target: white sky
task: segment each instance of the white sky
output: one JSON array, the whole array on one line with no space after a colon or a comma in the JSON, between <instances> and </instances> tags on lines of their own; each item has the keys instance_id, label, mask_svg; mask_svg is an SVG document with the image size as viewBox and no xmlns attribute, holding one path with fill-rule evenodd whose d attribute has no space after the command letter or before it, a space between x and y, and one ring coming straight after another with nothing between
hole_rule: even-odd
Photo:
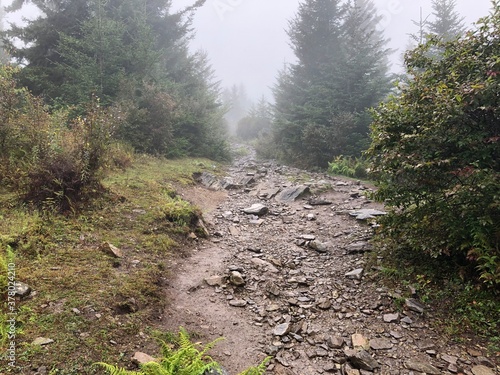
<instances>
[{"instance_id":1,"label":"white sky","mask_svg":"<svg viewBox=\"0 0 500 375\"><path fill-rule=\"evenodd\" d=\"M288 38L285 31L288 27L288 22L296 13L300 0L207 0L206 4L196 13L193 26L196 30L196 36L192 43L192 49L203 49L208 53L211 63L224 87L243 83L251 97L257 98L263 95L271 99L270 88L274 83L277 73L285 61L291 62L295 60L288 44ZM417 29L411 21L420 19L420 8L422 7L424 18L431 13L431 0L375 0L379 13L383 15L386 34L391 40L389 47L400 50L392 56L393 71L401 71L400 64L402 51L408 46L410 33L416 33ZM457 10L469 24L488 14L491 7L491 0L457 0ZM196 0L173 0L174 9L192 4Z\"/></svg>"}]
</instances>

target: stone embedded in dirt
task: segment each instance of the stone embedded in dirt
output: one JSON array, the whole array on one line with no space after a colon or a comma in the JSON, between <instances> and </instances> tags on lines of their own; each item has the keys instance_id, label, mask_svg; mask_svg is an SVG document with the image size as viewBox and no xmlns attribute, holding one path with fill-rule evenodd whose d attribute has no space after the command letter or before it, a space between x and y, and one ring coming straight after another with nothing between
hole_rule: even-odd
<instances>
[{"instance_id":1,"label":"stone embedded in dirt","mask_svg":"<svg viewBox=\"0 0 500 375\"><path fill-rule=\"evenodd\" d=\"M319 198L315 198L308 200L309 205L314 206L328 205L332 205L334 203L330 201L329 201Z\"/></svg>"},{"instance_id":2,"label":"stone embedded in dirt","mask_svg":"<svg viewBox=\"0 0 500 375\"><path fill-rule=\"evenodd\" d=\"M327 343L328 346L333 349L341 349L344 345L345 341L343 337L333 336L328 338Z\"/></svg>"},{"instance_id":3,"label":"stone embedded in dirt","mask_svg":"<svg viewBox=\"0 0 500 375\"><path fill-rule=\"evenodd\" d=\"M131 360L134 364L139 365L145 364L150 362L154 362L157 360L151 356L145 353L141 352L135 352Z\"/></svg>"},{"instance_id":4,"label":"stone embedded in dirt","mask_svg":"<svg viewBox=\"0 0 500 375\"><path fill-rule=\"evenodd\" d=\"M232 271L230 274L230 278L229 276L230 283L236 286L243 286L245 285L245 281L241 273L237 271Z\"/></svg>"},{"instance_id":5,"label":"stone embedded in dirt","mask_svg":"<svg viewBox=\"0 0 500 375\"><path fill-rule=\"evenodd\" d=\"M221 276L210 276L212 277L205 278L204 281L210 286L221 286L225 284L225 277Z\"/></svg>"},{"instance_id":6,"label":"stone embedded in dirt","mask_svg":"<svg viewBox=\"0 0 500 375\"><path fill-rule=\"evenodd\" d=\"M395 323L399 321L400 317L399 313L395 313L393 314L384 314L383 317L383 321L387 323Z\"/></svg>"},{"instance_id":7,"label":"stone embedded in dirt","mask_svg":"<svg viewBox=\"0 0 500 375\"><path fill-rule=\"evenodd\" d=\"M379 216L386 215L386 212L373 209L360 209L362 210L352 211L349 214L354 217L358 220L363 221L376 218L376 216Z\"/></svg>"},{"instance_id":8,"label":"stone embedded in dirt","mask_svg":"<svg viewBox=\"0 0 500 375\"><path fill-rule=\"evenodd\" d=\"M363 275L364 269L362 268L358 268L360 269L356 269L345 274L346 277L352 279L361 280Z\"/></svg>"},{"instance_id":9,"label":"stone embedded in dirt","mask_svg":"<svg viewBox=\"0 0 500 375\"><path fill-rule=\"evenodd\" d=\"M332 303L331 303L330 299L326 298L321 298L318 302L317 306L319 309L326 310L330 309L332 307Z\"/></svg>"},{"instance_id":10,"label":"stone embedded in dirt","mask_svg":"<svg viewBox=\"0 0 500 375\"><path fill-rule=\"evenodd\" d=\"M316 219L316 215L314 214L308 214L306 218L307 218L308 221L315 221Z\"/></svg>"},{"instance_id":11,"label":"stone embedded in dirt","mask_svg":"<svg viewBox=\"0 0 500 375\"><path fill-rule=\"evenodd\" d=\"M495 368L495 365L492 361L487 358L483 356L478 356L476 360L478 365L483 365L491 368Z\"/></svg>"},{"instance_id":12,"label":"stone embedded in dirt","mask_svg":"<svg viewBox=\"0 0 500 375\"><path fill-rule=\"evenodd\" d=\"M297 199L310 192L310 188L308 186L302 185L298 185L300 186L291 187L284 190L278 194L275 198L276 201L284 203L290 203L296 201Z\"/></svg>"},{"instance_id":13,"label":"stone embedded in dirt","mask_svg":"<svg viewBox=\"0 0 500 375\"><path fill-rule=\"evenodd\" d=\"M420 314L424 312L424 308L425 308L420 302L414 299L406 299L405 304L408 309L415 312L420 313Z\"/></svg>"},{"instance_id":14,"label":"stone embedded in dirt","mask_svg":"<svg viewBox=\"0 0 500 375\"><path fill-rule=\"evenodd\" d=\"M351 337L353 348L354 346L354 349L362 348L363 349L367 349L369 348L369 344L368 341L363 335L359 334L353 334Z\"/></svg>"},{"instance_id":15,"label":"stone embedded in dirt","mask_svg":"<svg viewBox=\"0 0 500 375\"><path fill-rule=\"evenodd\" d=\"M346 251L351 254L369 252L373 250L373 246L369 243L365 241L359 241L350 244L346 247Z\"/></svg>"},{"instance_id":16,"label":"stone embedded in dirt","mask_svg":"<svg viewBox=\"0 0 500 375\"><path fill-rule=\"evenodd\" d=\"M15 284L15 291L14 289L15 295L22 297L26 297L30 294L32 290L30 286L22 282L18 281L16 281Z\"/></svg>"},{"instance_id":17,"label":"stone embedded in dirt","mask_svg":"<svg viewBox=\"0 0 500 375\"><path fill-rule=\"evenodd\" d=\"M278 297L281 293L280 289L274 282L270 281L266 284L265 288L266 292L276 297Z\"/></svg>"},{"instance_id":18,"label":"stone embedded in dirt","mask_svg":"<svg viewBox=\"0 0 500 375\"><path fill-rule=\"evenodd\" d=\"M458 357L454 356L451 356L446 354L442 354L441 357L442 360L450 364L452 364L456 365L458 360Z\"/></svg>"},{"instance_id":19,"label":"stone embedded in dirt","mask_svg":"<svg viewBox=\"0 0 500 375\"><path fill-rule=\"evenodd\" d=\"M470 355L474 357L478 357L482 356L482 352L479 350L473 348L469 348L468 350L467 348L467 351Z\"/></svg>"},{"instance_id":20,"label":"stone embedded in dirt","mask_svg":"<svg viewBox=\"0 0 500 375\"><path fill-rule=\"evenodd\" d=\"M309 242L309 247L315 250L320 253L326 253L330 250L331 244L330 242L323 243L317 240L316 240Z\"/></svg>"},{"instance_id":21,"label":"stone embedded in dirt","mask_svg":"<svg viewBox=\"0 0 500 375\"><path fill-rule=\"evenodd\" d=\"M365 350L360 350L360 351L349 349L345 349L344 352L348 358L349 361L355 368L370 371L374 371L375 369L380 368L380 364Z\"/></svg>"},{"instance_id":22,"label":"stone embedded in dirt","mask_svg":"<svg viewBox=\"0 0 500 375\"><path fill-rule=\"evenodd\" d=\"M32 345L36 345L43 346L53 343L54 343L54 340L47 338L41 337L37 337L32 343Z\"/></svg>"},{"instance_id":23,"label":"stone embedded in dirt","mask_svg":"<svg viewBox=\"0 0 500 375\"><path fill-rule=\"evenodd\" d=\"M396 339L400 339L404 336L399 332L395 331L390 331L390 335L394 338Z\"/></svg>"},{"instance_id":24,"label":"stone embedded in dirt","mask_svg":"<svg viewBox=\"0 0 500 375\"><path fill-rule=\"evenodd\" d=\"M256 220L250 220L249 223L253 225L260 226L265 222L263 219L258 219Z\"/></svg>"},{"instance_id":25,"label":"stone embedded in dirt","mask_svg":"<svg viewBox=\"0 0 500 375\"><path fill-rule=\"evenodd\" d=\"M408 316L405 316L402 320L401 318L401 322L406 324L409 325L413 324L413 320Z\"/></svg>"},{"instance_id":26,"label":"stone embedded in dirt","mask_svg":"<svg viewBox=\"0 0 500 375\"><path fill-rule=\"evenodd\" d=\"M259 258L252 258L251 261L253 264L260 268L264 268L268 271L272 273L279 273L279 270L270 263L266 261Z\"/></svg>"},{"instance_id":27,"label":"stone embedded in dirt","mask_svg":"<svg viewBox=\"0 0 500 375\"><path fill-rule=\"evenodd\" d=\"M120 249L113 245L107 242L104 242L99 248L99 250L110 256L117 258L123 258L123 253Z\"/></svg>"},{"instance_id":28,"label":"stone embedded in dirt","mask_svg":"<svg viewBox=\"0 0 500 375\"><path fill-rule=\"evenodd\" d=\"M258 203L254 204L250 207L243 209L243 212L246 214L254 215L258 216L262 216L268 213L269 211L268 207L262 204Z\"/></svg>"},{"instance_id":29,"label":"stone embedded in dirt","mask_svg":"<svg viewBox=\"0 0 500 375\"><path fill-rule=\"evenodd\" d=\"M231 300L229 303L230 306L237 307L244 307L249 303L245 300Z\"/></svg>"},{"instance_id":30,"label":"stone embedded in dirt","mask_svg":"<svg viewBox=\"0 0 500 375\"><path fill-rule=\"evenodd\" d=\"M200 183L206 187L211 189L218 190L222 189L222 186L220 182L216 176L207 172L201 172L203 173L196 172L192 175L193 178L196 182Z\"/></svg>"},{"instance_id":31,"label":"stone embedded in dirt","mask_svg":"<svg viewBox=\"0 0 500 375\"><path fill-rule=\"evenodd\" d=\"M278 336L283 336L287 334L290 330L290 323L284 323L276 326L273 331L273 335Z\"/></svg>"},{"instance_id":32,"label":"stone embedded in dirt","mask_svg":"<svg viewBox=\"0 0 500 375\"><path fill-rule=\"evenodd\" d=\"M307 234L303 235L302 234L299 238L304 240L307 241L312 241L316 239L316 236Z\"/></svg>"},{"instance_id":33,"label":"stone embedded in dirt","mask_svg":"<svg viewBox=\"0 0 500 375\"><path fill-rule=\"evenodd\" d=\"M473 375L494 375L495 373L493 370L483 365L473 366L472 371Z\"/></svg>"},{"instance_id":34,"label":"stone embedded in dirt","mask_svg":"<svg viewBox=\"0 0 500 375\"><path fill-rule=\"evenodd\" d=\"M246 250L251 252L259 254L262 253L262 249L261 248L251 247L247 247Z\"/></svg>"},{"instance_id":35,"label":"stone embedded in dirt","mask_svg":"<svg viewBox=\"0 0 500 375\"><path fill-rule=\"evenodd\" d=\"M427 362L415 359L411 359L407 361L406 360L405 365L407 369L415 371L432 375L437 375L441 374L441 371Z\"/></svg>"},{"instance_id":36,"label":"stone embedded in dirt","mask_svg":"<svg viewBox=\"0 0 500 375\"><path fill-rule=\"evenodd\" d=\"M385 350L390 349L394 346L393 345L389 340L382 338L376 338L371 340L370 341L370 345L371 349L376 350Z\"/></svg>"}]
</instances>

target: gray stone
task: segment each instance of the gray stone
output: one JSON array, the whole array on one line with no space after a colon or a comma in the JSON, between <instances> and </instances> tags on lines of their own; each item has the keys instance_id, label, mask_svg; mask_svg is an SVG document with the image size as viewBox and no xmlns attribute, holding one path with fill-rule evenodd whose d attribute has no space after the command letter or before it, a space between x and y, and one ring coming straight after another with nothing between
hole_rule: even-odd
<instances>
[{"instance_id":1,"label":"gray stone","mask_svg":"<svg viewBox=\"0 0 500 375\"><path fill-rule=\"evenodd\" d=\"M494 375L495 373L493 370L483 365L473 366L472 371L473 375Z\"/></svg>"},{"instance_id":2,"label":"gray stone","mask_svg":"<svg viewBox=\"0 0 500 375\"><path fill-rule=\"evenodd\" d=\"M404 317L402 320L401 318L401 322L409 325L413 324L413 320L409 317L408 316Z\"/></svg>"},{"instance_id":3,"label":"gray stone","mask_svg":"<svg viewBox=\"0 0 500 375\"><path fill-rule=\"evenodd\" d=\"M255 203L257 204L254 204L250 207L243 209L243 211L245 214L249 214L253 215L262 216L268 213L269 209L264 205L259 203Z\"/></svg>"},{"instance_id":4,"label":"gray stone","mask_svg":"<svg viewBox=\"0 0 500 375\"><path fill-rule=\"evenodd\" d=\"M314 235L304 234L306 235L302 235L301 234L300 239L302 239L306 241L312 241L316 239L316 236Z\"/></svg>"},{"instance_id":5,"label":"gray stone","mask_svg":"<svg viewBox=\"0 0 500 375\"><path fill-rule=\"evenodd\" d=\"M423 361L420 361L416 359L411 359L407 361L406 361L405 365L407 369L415 371L432 375L437 375L441 374L440 370L428 363Z\"/></svg>"},{"instance_id":6,"label":"gray stone","mask_svg":"<svg viewBox=\"0 0 500 375\"><path fill-rule=\"evenodd\" d=\"M386 212L381 211L373 209L360 209L362 210L352 211L349 214L354 217L358 220L363 221L370 219L376 218L376 216L379 216L386 215Z\"/></svg>"},{"instance_id":7,"label":"gray stone","mask_svg":"<svg viewBox=\"0 0 500 375\"><path fill-rule=\"evenodd\" d=\"M283 336L287 334L290 330L290 324L288 323L282 323L284 324L280 324L274 328L273 333L276 336Z\"/></svg>"},{"instance_id":8,"label":"gray stone","mask_svg":"<svg viewBox=\"0 0 500 375\"><path fill-rule=\"evenodd\" d=\"M332 303L331 303L330 299L326 298L321 298L318 302L317 307L323 310L327 310L331 308L332 307Z\"/></svg>"},{"instance_id":9,"label":"gray stone","mask_svg":"<svg viewBox=\"0 0 500 375\"><path fill-rule=\"evenodd\" d=\"M265 291L268 293L276 297L277 297L281 294L280 289L274 282L270 281L266 284Z\"/></svg>"},{"instance_id":10,"label":"gray stone","mask_svg":"<svg viewBox=\"0 0 500 375\"><path fill-rule=\"evenodd\" d=\"M414 299L406 299L405 303L407 308L412 311L419 313L423 313L424 311L424 306L418 301Z\"/></svg>"},{"instance_id":11,"label":"gray stone","mask_svg":"<svg viewBox=\"0 0 500 375\"><path fill-rule=\"evenodd\" d=\"M365 350L369 348L369 344L367 338L360 334L353 334L351 337L353 347L356 349L356 348L360 348L365 349Z\"/></svg>"},{"instance_id":12,"label":"gray stone","mask_svg":"<svg viewBox=\"0 0 500 375\"><path fill-rule=\"evenodd\" d=\"M361 369L369 371L373 371L378 368L380 368L380 365L367 351L363 350L358 351L350 349L346 349L344 352L348 358L349 362L357 369Z\"/></svg>"},{"instance_id":13,"label":"gray stone","mask_svg":"<svg viewBox=\"0 0 500 375\"><path fill-rule=\"evenodd\" d=\"M483 356L478 356L477 358L477 362L479 365L483 365L491 368L495 368L495 364L490 360L487 358Z\"/></svg>"},{"instance_id":14,"label":"gray stone","mask_svg":"<svg viewBox=\"0 0 500 375\"><path fill-rule=\"evenodd\" d=\"M44 346L50 344L54 342L54 340L47 338L41 337L37 337L32 343L32 345L37 345Z\"/></svg>"},{"instance_id":15,"label":"gray stone","mask_svg":"<svg viewBox=\"0 0 500 375\"><path fill-rule=\"evenodd\" d=\"M237 307L245 307L247 305L247 301L243 300L231 300L229 303L230 306Z\"/></svg>"},{"instance_id":16,"label":"gray stone","mask_svg":"<svg viewBox=\"0 0 500 375\"><path fill-rule=\"evenodd\" d=\"M205 281L209 286L223 286L221 285L225 284L225 277L221 276L210 276L212 277L205 278L204 282Z\"/></svg>"},{"instance_id":17,"label":"gray stone","mask_svg":"<svg viewBox=\"0 0 500 375\"><path fill-rule=\"evenodd\" d=\"M371 244L365 241L360 241L349 244L346 248L347 252L352 254L355 253L362 253L372 251L373 247Z\"/></svg>"},{"instance_id":18,"label":"gray stone","mask_svg":"<svg viewBox=\"0 0 500 375\"><path fill-rule=\"evenodd\" d=\"M222 367L218 367L220 368L213 368L209 370L207 370L202 374L205 375L229 375L229 373Z\"/></svg>"},{"instance_id":19,"label":"gray stone","mask_svg":"<svg viewBox=\"0 0 500 375\"><path fill-rule=\"evenodd\" d=\"M229 279L231 283L232 284L236 286L243 286L245 285L245 281L241 273L237 271L233 271L230 273L230 277Z\"/></svg>"},{"instance_id":20,"label":"gray stone","mask_svg":"<svg viewBox=\"0 0 500 375\"><path fill-rule=\"evenodd\" d=\"M19 281L16 281L15 286L15 294L18 296L22 297L26 297L32 292L31 287L24 283Z\"/></svg>"},{"instance_id":21,"label":"gray stone","mask_svg":"<svg viewBox=\"0 0 500 375\"><path fill-rule=\"evenodd\" d=\"M328 337L327 343L330 348L335 349L340 349L343 347L345 342L343 337L334 336L329 338Z\"/></svg>"},{"instance_id":22,"label":"gray stone","mask_svg":"<svg viewBox=\"0 0 500 375\"><path fill-rule=\"evenodd\" d=\"M370 345L371 349L376 350L387 350L392 348L394 346L393 345L389 340L382 338L376 338L371 340L370 341Z\"/></svg>"},{"instance_id":23,"label":"gray stone","mask_svg":"<svg viewBox=\"0 0 500 375\"><path fill-rule=\"evenodd\" d=\"M323 243L317 240L314 240L309 243L309 247L315 250L320 253L326 253L330 250L331 244L332 243L326 242L328 243Z\"/></svg>"},{"instance_id":24,"label":"gray stone","mask_svg":"<svg viewBox=\"0 0 500 375\"><path fill-rule=\"evenodd\" d=\"M311 199L307 202L312 206L331 205L333 204L333 202L318 198L314 198L312 199Z\"/></svg>"},{"instance_id":25,"label":"gray stone","mask_svg":"<svg viewBox=\"0 0 500 375\"><path fill-rule=\"evenodd\" d=\"M131 359L134 364L139 365L145 364L150 362L154 362L157 360L151 356L147 354L140 352L135 352L132 358Z\"/></svg>"},{"instance_id":26,"label":"gray stone","mask_svg":"<svg viewBox=\"0 0 500 375\"><path fill-rule=\"evenodd\" d=\"M443 354L442 356L441 354L441 359L446 362L450 364L452 364L456 365L457 363L458 357L454 356L446 355L448 354Z\"/></svg>"},{"instance_id":27,"label":"gray stone","mask_svg":"<svg viewBox=\"0 0 500 375\"><path fill-rule=\"evenodd\" d=\"M400 317L399 313L395 313L393 314L384 314L383 317L384 322L389 323L395 323L399 321Z\"/></svg>"},{"instance_id":28,"label":"gray stone","mask_svg":"<svg viewBox=\"0 0 500 375\"><path fill-rule=\"evenodd\" d=\"M291 187L284 190L280 193L277 195L275 199L279 202L288 203L293 202L302 196L308 193L309 193L310 189L308 186L302 185L298 185L300 186Z\"/></svg>"},{"instance_id":29,"label":"gray stone","mask_svg":"<svg viewBox=\"0 0 500 375\"><path fill-rule=\"evenodd\" d=\"M352 279L361 280L363 275L364 269L362 268L358 268L360 269L356 269L345 274L346 277Z\"/></svg>"},{"instance_id":30,"label":"gray stone","mask_svg":"<svg viewBox=\"0 0 500 375\"><path fill-rule=\"evenodd\" d=\"M99 248L99 250L110 256L117 258L123 258L123 254L121 250L115 246L107 242L104 242Z\"/></svg>"},{"instance_id":31,"label":"gray stone","mask_svg":"<svg viewBox=\"0 0 500 375\"><path fill-rule=\"evenodd\" d=\"M223 188L222 185L216 176L207 172L201 172L203 173L195 172L197 173L193 173L193 178L194 180L208 188L216 190L220 190Z\"/></svg>"}]
</instances>

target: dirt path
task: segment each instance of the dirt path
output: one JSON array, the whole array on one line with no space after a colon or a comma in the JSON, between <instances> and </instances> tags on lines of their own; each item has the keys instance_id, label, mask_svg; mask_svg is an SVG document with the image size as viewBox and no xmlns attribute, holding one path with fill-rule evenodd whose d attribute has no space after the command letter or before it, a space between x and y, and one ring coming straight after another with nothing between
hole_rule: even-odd
<instances>
[{"instance_id":1,"label":"dirt path","mask_svg":"<svg viewBox=\"0 0 500 375\"><path fill-rule=\"evenodd\" d=\"M251 154L236 162L227 174L232 178L217 185L219 190L198 187L183 192L185 198L194 202L202 208L210 228L211 239L199 242L192 256L173 265L177 278L171 280L167 293L172 305L167 308L165 328L174 332L182 325L205 343L222 336L226 338L212 352L214 357L223 364L230 374L235 374L260 361L267 355L274 356L268 370L271 374L306 375L329 373L348 374L495 374L493 361L483 357L484 349L451 343L432 329L433 314L417 301L409 300L400 312L393 302L403 292L388 290L376 283L376 264L367 265L364 253L370 252L371 225L349 215L353 210L382 208L367 200L362 193L368 189L357 182L256 161ZM295 188L310 190L309 194L285 202L282 194ZM242 212L256 203L264 205L265 214L253 215Z\"/></svg>"}]
</instances>

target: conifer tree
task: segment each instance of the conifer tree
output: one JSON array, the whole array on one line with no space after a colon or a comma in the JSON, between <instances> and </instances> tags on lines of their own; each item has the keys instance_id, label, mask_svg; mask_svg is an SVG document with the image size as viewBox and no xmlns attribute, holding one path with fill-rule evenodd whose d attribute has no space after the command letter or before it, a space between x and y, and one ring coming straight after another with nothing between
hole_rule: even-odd
<instances>
[{"instance_id":1,"label":"conifer tree","mask_svg":"<svg viewBox=\"0 0 500 375\"><path fill-rule=\"evenodd\" d=\"M297 58L298 62L287 66L280 72L274 90L275 101L273 130L276 144L280 147L281 156L288 161L305 166L324 166L336 156L342 154L355 155L363 149L363 140L368 144L368 116L365 111L382 99L389 89L387 74L388 68L386 42L376 27L380 19L376 15L374 4L371 0L357 0L344 4L339 0L308 0L299 6L298 14L290 23L289 33L291 44Z\"/></svg>"},{"instance_id":2,"label":"conifer tree","mask_svg":"<svg viewBox=\"0 0 500 375\"><path fill-rule=\"evenodd\" d=\"M456 10L456 0L432 0L432 4L434 20L427 22L427 30L429 34L437 36L447 41L455 38L463 34L465 29L463 16L462 18Z\"/></svg>"}]
</instances>

